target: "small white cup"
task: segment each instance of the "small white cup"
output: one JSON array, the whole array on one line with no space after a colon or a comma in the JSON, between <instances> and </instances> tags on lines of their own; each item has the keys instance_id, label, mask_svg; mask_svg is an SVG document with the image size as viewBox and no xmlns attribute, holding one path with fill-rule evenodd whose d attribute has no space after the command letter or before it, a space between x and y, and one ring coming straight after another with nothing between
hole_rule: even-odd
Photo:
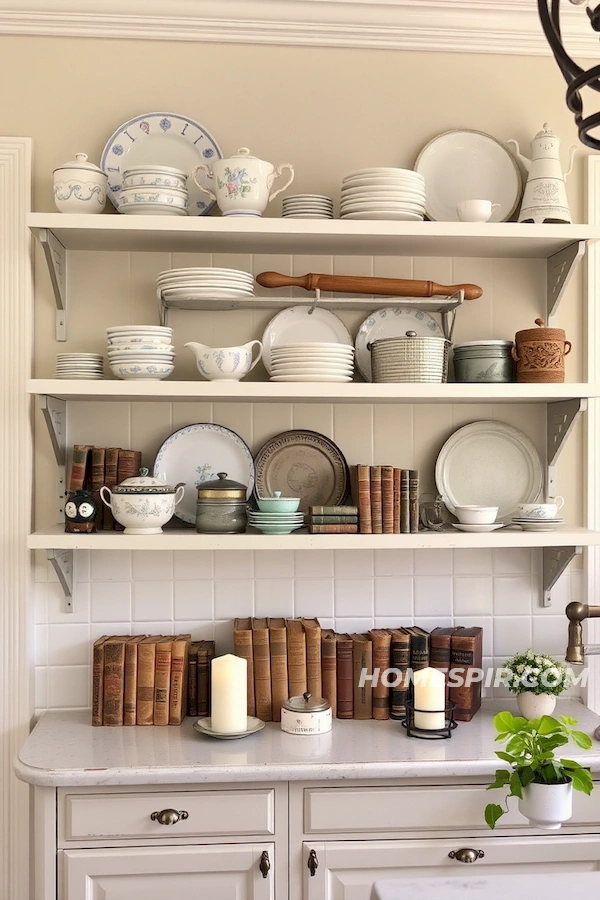
<instances>
[{"instance_id":1,"label":"small white cup","mask_svg":"<svg viewBox=\"0 0 600 900\"><path fill-rule=\"evenodd\" d=\"M466 505L464 506L455 506L455 514L461 524L476 525L486 525L495 523L499 507L488 507L473 505Z\"/></svg>"},{"instance_id":2,"label":"small white cup","mask_svg":"<svg viewBox=\"0 0 600 900\"><path fill-rule=\"evenodd\" d=\"M533 519L552 519L557 517L558 513L564 504L564 499L559 496L553 498L549 498L549 502L543 503L539 503L519 504L517 508L518 516Z\"/></svg>"},{"instance_id":3,"label":"small white cup","mask_svg":"<svg viewBox=\"0 0 600 900\"><path fill-rule=\"evenodd\" d=\"M463 201L457 205L457 214L460 220L466 222L484 222L488 221L495 210L500 208L500 204L495 204L486 199L469 199Z\"/></svg>"}]
</instances>

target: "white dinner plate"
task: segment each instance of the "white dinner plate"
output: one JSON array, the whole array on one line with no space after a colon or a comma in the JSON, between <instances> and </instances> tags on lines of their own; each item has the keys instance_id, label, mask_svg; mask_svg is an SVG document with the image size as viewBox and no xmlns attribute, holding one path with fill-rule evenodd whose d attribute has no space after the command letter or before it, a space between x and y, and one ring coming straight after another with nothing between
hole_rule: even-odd
<instances>
[{"instance_id":1,"label":"white dinner plate","mask_svg":"<svg viewBox=\"0 0 600 900\"><path fill-rule=\"evenodd\" d=\"M340 218L352 220L386 220L409 221L422 221L424 217L423 214L419 214L407 211L400 211L373 209L372 211L354 212L341 214Z\"/></svg>"},{"instance_id":2,"label":"white dinner plate","mask_svg":"<svg viewBox=\"0 0 600 900\"><path fill-rule=\"evenodd\" d=\"M559 523L552 521L547 521L543 522L542 520L534 521L531 520L515 522L513 519L512 524L516 525L525 531L538 532L544 532L553 531L564 523Z\"/></svg>"},{"instance_id":3,"label":"white dinner plate","mask_svg":"<svg viewBox=\"0 0 600 900\"><path fill-rule=\"evenodd\" d=\"M492 213L489 221L496 222L508 220L518 207L522 192L522 178L515 159L502 143L490 135L475 130L452 130L436 136L419 152L414 168L424 176L427 190L427 217L435 221L458 221L457 205L464 200L478 198L487 199L498 206Z\"/></svg>"},{"instance_id":4,"label":"white dinner plate","mask_svg":"<svg viewBox=\"0 0 600 900\"><path fill-rule=\"evenodd\" d=\"M515 513L519 504L535 502L540 495L543 487L543 471L541 461L533 444L521 431L502 422L490 421L478 421L456 430L444 444L437 458L435 469L435 480L438 491L448 509L454 514L457 505L498 506L497 521L508 522Z\"/></svg>"},{"instance_id":5,"label":"white dinner plate","mask_svg":"<svg viewBox=\"0 0 600 900\"><path fill-rule=\"evenodd\" d=\"M505 523L481 524L474 524L452 523L454 528L464 532L475 533L481 533L490 532L505 527Z\"/></svg>"},{"instance_id":6,"label":"white dinner plate","mask_svg":"<svg viewBox=\"0 0 600 900\"><path fill-rule=\"evenodd\" d=\"M221 150L214 138L204 127L189 117L169 112L151 112L132 118L119 127L110 138L102 151L100 166L108 177L108 195L114 206L118 207L118 199L123 186L123 174L125 170L142 165L164 165L184 171L188 176L186 184L189 196L189 215L201 215L206 213L215 205L206 194L202 193L191 178L192 168L201 163L210 164L223 156ZM206 175L199 173L198 179L204 187L209 188L211 183ZM140 206L149 204L138 204L135 209L127 209L127 213L141 213ZM184 210L177 214L188 214ZM171 214L176 214L175 210L170 210Z\"/></svg>"},{"instance_id":7,"label":"white dinner plate","mask_svg":"<svg viewBox=\"0 0 600 900\"><path fill-rule=\"evenodd\" d=\"M274 382L326 382L343 383L352 381L351 375L307 374L297 374L295 375L271 375L270 380Z\"/></svg>"},{"instance_id":8,"label":"white dinner plate","mask_svg":"<svg viewBox=\"0 0 600 900\"><path fill-rule=\"evenodd\" d=\"M167 299L179 300L214 299L233 299L250 298L254 296L253 292L249 291L243 291L239 289L233 289L212 288L208 289L200 288L186 288L182 289L174 289L161 291L163 297Z\"/></svg>"},{"instance_id":9,"label":"white dinner plate","mask_svg":"<svg viewBox=\"0 0 600 900\"><path fill-rule=\"evenodd\" d=\"M184 275L200 275L204 274L213 275L220 275L245 277L252 278L252 274L243 270L238 270L229 268L211 267L183 267L160 271L157 278L165 276Z\"/></svg>"},{"instance_id":10,"label":"white dinner plate","mask_svg":"<svg viewBox=\"0 0 600 900\"><path fill-rule=\"evenodd\" d=\"M246 730L241 732L227 733L216 732L212 726L212 721L210 717L200 719L194 723L194 729L203 734L211 737L224 740L239 739L257 732L265 727L265 722L255 717L247 716Z\"/></svg>"},{"instance_id":11,"label":"white dinner plate","mask_svg":"<svg viewBox=\"0 0 600 900\"><path fill-rule=\"evenodd\" d=\"M154 463L153 475L172 485L182 482L186 485L184 495L176 510L176 516L188 523L196 524L197 488L206 481L216 480L218 472L226 472L229 479L237 481L247 486L246 499L250 497L254 483L254 464L249 448L238 434L223 426L209 423L191 424L180 429L170 436L160 447Z\"/></svg>"},{"instance_id":12,"label":"white dinner plate","mask_svg":"<svg viewBox=\"0 0 600 900\"><path fill-rule=\"evenodd\" d=\"M344 323L332 312L317 307L311 312L306 306L293 306L283 310L271 319L266 328L262 338L263 350L262 360L268 373L271 374L272 368L271 352L273 348L293 342L324 342L352 346L352 339Z\"/></svg>"},{"instance_id":13,"label":"white dinner plate","mask_svg":"<svg viewBox=\"0 0 600 900\"><path fill-rule=\"evenodd\" d=\"M127 215L173 216L186 216L189 214L187 210L179 209L164 204L147 202L128 206L119 207L119 213Z\"/></svg>"},{"instance_id":14,"label":"white dinner plate","mask_svg":"<svg viewBox=\"0 0 600 900\"><path fill-rule=\"evenodd\" d=\"M364 320L359 329L355 341L355 359L357 368L365 381L372 382L371 361L371 353L366 344L378 339L405 336L406 332L410 330L415 331L418 336L429 336L444 337L441 328L431 316L423 311L401 306L391 306L382 308L372 313Z\"/></svg>"}]
</instances>

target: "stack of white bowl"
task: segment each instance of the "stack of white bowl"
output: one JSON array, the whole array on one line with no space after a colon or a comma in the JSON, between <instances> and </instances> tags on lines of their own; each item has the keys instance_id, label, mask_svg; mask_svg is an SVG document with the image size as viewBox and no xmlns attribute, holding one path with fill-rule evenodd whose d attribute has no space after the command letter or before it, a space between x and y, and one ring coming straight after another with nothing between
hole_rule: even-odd
<instances>
[{"instance_id":1,"label":"stack of white bowl","mask_svg":"<svg viewBox=\"0 0 600 900\"><path fill-rule=\"evenodd\" d=\"M282 202L282 217L288 217L306 219L333 219L333 200L329 197L323 195L307 194L297 194L284 198Z\"/></svg>"},{"instance_id":2,"label":"stack of white bowl","mask_svg":"<svg viewBox=\"0 0 600 900\"><path fill-rule=\"evenodd\" d=\"M183 216L188 215L188 193L186 185L187 175L181 170L167 166L148 165L133 167L124 171L123 186L118 198L118 208L120 213L138 215L166 215Z\"/></svg>"},{"instance_id":3,"label":"stack of white bowl","mask_svg":"<svg viewBox=\"0 0 600 900\"><path fill-rule=\"evenodd\" d=\"M241 299L254 297L254 278L252 274L244 271L232 269L209 267L191 267L162 271L157 278L157 288L162 297L170 301L179 301L183 302L206 299Z\"/></svg>"},{"instance_id":4,"label":"stack of white bowl","mask_svg":"<svg viewBox=\"0 0 600 900\"><path fill-rule=\"evenodd\" d=\"M356 170L345 176L342 181L340 213L341 218L362 220L373 219L385 219L411 221L424 220L426 204L425 183L422 175L410 169L377 167Z\"/></svg>"},{"instance_id":5,"label":"stack of white bowl","mask_svg":"<svg viewBox=\"0 0 600 900\"><path fill-rule=\"evenodd\" d=\"M65 353L57 354L56 363L56 377L64 379L100 379L104 377L103 364L103 356L100 354L85 352L80 353Z\"/></svg>"},{"instance_id":6,"label":"stack of white bowl","mask_svg":"<svg viewBox=\"0 0 600 900\"><path fill-rule=\"evenodd\" d=\"M172 344L172 329L168 327L142 325L122 326L107 328L108 346L107 353L113 375L124 380L162 380L173 372L174 348Z\"/></svg>"},{"instance_id":7,"label":"stack of white bowl","mask_svg":"<svg viewBox=\"0 0 600 900\"><path fill-rule=\"evenodd\" d=\"M338 343L320 342L304 342L277 345L270 350L272 370L270 376L270 381L281 382L351 382L354 370L354 347Z\"/></svg>"}]
</instances>

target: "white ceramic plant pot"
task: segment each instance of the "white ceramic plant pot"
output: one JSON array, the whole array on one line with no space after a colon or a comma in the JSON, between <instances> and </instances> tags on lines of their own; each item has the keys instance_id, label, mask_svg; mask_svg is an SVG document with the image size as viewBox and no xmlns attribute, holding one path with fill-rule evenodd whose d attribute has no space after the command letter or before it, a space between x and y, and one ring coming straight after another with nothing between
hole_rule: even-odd
<instances>
[{"instance_id":1,"label":"white ceramic plant pot","mask_svg":"<svg viewBox=\"0 0 600 900\"><path fill-rule=\"evenodd\" d=\"M567 783L553 785L532 783L523 789L523 797L518 802L519 812L528 819L531 825L546 830L558 830L564 822L568 821L572 815L572 783L570 779Z\"/></svg>"},{"instance_id":2,"label":"white ceramic plant pot","mask_svg":"<svg viewBox=\"0 0 600 900\"><path fill-rule=\"evenodd\" d=\"M524 691L517 694L517 704L520 712L523 717L529 720L539 718L545 715L551 715L554 710L556 703L556 696L549 694L539 694L537 695L530 691Z\"/></svg>"},{"instance_id":3,"label":"white ceramic plant pot","mask_svg":"<svg viewBox=\"0 0 600 900\"><path fill-rule=\"evenodd\" d=\"M178 486L175 492L160 494L143 493L117 494L104 485L100 490L100 495L103 501L111 510L116 521L124 527L124 534L162 534L162 527L173 517L176 506L182 498L185 490L184 486Z\"/></svg>"}]
</instances>

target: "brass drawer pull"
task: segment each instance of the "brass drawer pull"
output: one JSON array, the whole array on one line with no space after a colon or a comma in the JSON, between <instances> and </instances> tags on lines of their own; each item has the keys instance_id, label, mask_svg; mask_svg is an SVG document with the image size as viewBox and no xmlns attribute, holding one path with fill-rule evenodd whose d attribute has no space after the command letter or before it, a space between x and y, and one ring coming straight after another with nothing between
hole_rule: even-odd
<instances>
[{"instance_id":1,"label":"brass drawer pull","mask_svg":"<svg viewBox=\"0 0 600 900\"><path fill-rule=\"evenodd\" d=\"M271 866L268 851L264 850L262 853L260 858L259 867L262 877L266 879Z\"/></svg>"},{"instance_id":2,"label":"brass drawer pull","mask_svg":"<svg viewBox=\"0 0 600 900\"><path fill-rule=\"evenodd\" d=\"M307 866L310 872L311 877L315 875L319 864L316 852L314 849L311 849L309 855L308 859Z\"/></svg>"},{"instance_id":3,"label":"brass drawer pull","mask_svg":"<svg viewBox=\"0 0 600 900\"><path fill-rule=\"evenodd\" d=\"M448 855L451 858L463 863L474 863L476 860L484 857L484 851L468 848L462 848L455 851L450 851Z\"/></svg>"},{"instance_id":4,"label":"brass drawer pull","mask_svg":"<svg viewBox=\"0 0 600 900\"><path fill-rule=\"evenodd\" d=\"M162 825L173 825L179 821L187 819L189 815L187 811L183 810L178 811L174 809L164 809L164 810L152 812L150 817L152 821L157 821Z\"/></svg>"}]
</instances>

